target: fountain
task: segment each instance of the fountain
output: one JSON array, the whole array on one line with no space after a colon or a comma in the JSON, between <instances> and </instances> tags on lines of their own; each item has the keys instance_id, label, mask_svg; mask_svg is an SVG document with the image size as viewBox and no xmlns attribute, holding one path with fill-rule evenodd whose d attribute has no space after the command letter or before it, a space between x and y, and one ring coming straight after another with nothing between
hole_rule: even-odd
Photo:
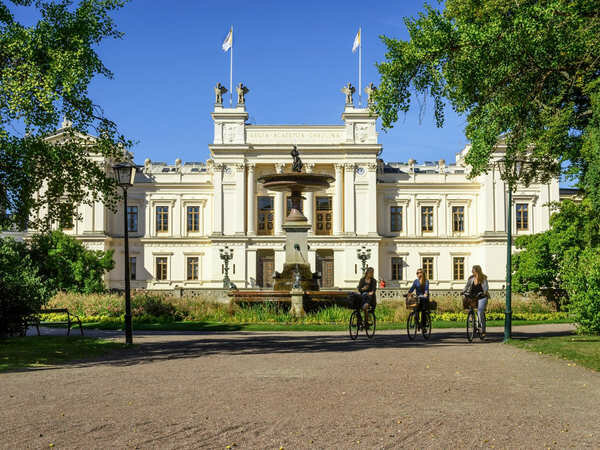
<instances>
[{"instance_id":1,"label":"fountain","mask_svg":"<svg viewBox=\"0 0 600 450\"><path fill-rule=\"evenodd\" d=\"M282 227L286 231L285 260L282 273L275 280L274 291L291 291L292 297L292 312L299 315L303 314L302 297L305 290L318 290L317 280L312 274L308 257L307 233L311 226L301 211L302 193L326 190L335 177L323 174L302 173L302 163L295 145L291 153L293 159L292 172L265 175L257 179L267 190L279 192L289 192L291 201L290 211Z\"/></svg>"}]
</instances>

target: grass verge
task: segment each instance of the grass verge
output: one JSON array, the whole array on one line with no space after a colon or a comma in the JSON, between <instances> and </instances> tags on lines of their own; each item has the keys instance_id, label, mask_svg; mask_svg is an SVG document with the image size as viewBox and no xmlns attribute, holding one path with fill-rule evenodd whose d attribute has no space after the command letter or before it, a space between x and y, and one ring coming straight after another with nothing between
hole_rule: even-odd
<instances>
[{"instance_id":1,"label":"grass verge","mask_svg":"<svg viewBox=\"0 0 600 450\"><path fill-rule=\"evenodd\" d=\"M567 336L545 337L526 339L513 339L509 343L523 349L543 354L551 355L574 362L588 368L598 371L600 371L600 336L570 335Z\"/></svg>"},{"instance_id":2,"label":"grass verge","mask_svg":"<svg viewBox=\"0 0 600 450\"><path fill-rule=\"evenodd\" d=\"M115 350L124 348L125 344L100 339L84 337L50 336L32 336L9 338L0 340L0 372L10 370L39 367L60 364L70 361L86 359L101 356Z\"/></svg>"},{"instance_id":3,"label":"grass verge","mask_svg":"<svg viewBox=\"0 0 600 450\"><path fill-rule=\"evenodd\" d=\"M177 331L294 331L344 331L348 329L348 323L308 323L278 322L240 323L211 321L174 321L168 322L154 321L134 322L133 326L134 330ZM88 322L83 324L83 328L109 330L120 330L124 328L123 320L115 319L95 322ZM559 319L555 320L513 320L513 326L561 323L571 323L569 319ZM398 322L378 321L377 330L394 330L406 328L406 322ZM437 329L450 328L465 328L465 322L455 321L434 321L432 327ZM487 321L487 326L503 326L504 322L500 320ZM44 323L44 326L54 326L50 323Z\"/></svg>"}]
</instances>

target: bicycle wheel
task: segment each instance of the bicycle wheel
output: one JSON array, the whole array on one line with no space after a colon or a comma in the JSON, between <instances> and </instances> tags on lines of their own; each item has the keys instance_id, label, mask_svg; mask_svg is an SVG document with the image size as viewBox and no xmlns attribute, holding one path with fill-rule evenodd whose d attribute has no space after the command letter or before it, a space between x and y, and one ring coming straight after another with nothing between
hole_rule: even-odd
<instances>
[{"instance_id":1,"label":"bicycle wheel","mask_svg":"<svg viewBox=\"0 0 600 450\"><path fill-rule=\"evenodd\" d=\"M366 318L365 331L366 334L369 339L373 338L376 328L376 317L374 311L370 310L365 313Z\"/></svg>"},{"instance_id":2,"label":"bicycle wheel","mask_svg":"<svg viewBox=\"0 0 600 450\"><path fill-rule=\"evenodd\" d=\"M417 324L415 311L412 311L409 315L409 316L407 320L407 332L409 340L413 341L416 337L417 331Z\"/></svg>"},{"instance_id":3,"label":"bicycle wheel","mask_svg":"<svg viewBox=\"0 0 600 450\"><path fill-rule=\"evenodd\" d=\"M469 342L472 342L475 333L476 327L476 322L475 314L473 310L474 309L470 309L467 318L467 338Z\"/></svg>"},{"instance_id":4,"label":"bicycle wheel","mask_svg":"<svg viewBox=\"0 0 600 450\"><path fill-rule=\"evenodd\" d=\"M349 322L349 331L350 337L352 340L356 340L358 335L359 327L359 311L355 311L351 314Z\"/></svg>"},{"instance_id":5,"label":"bicycle wheel","mask_svg":"<svg viewBox=\"0 0 600 450\"><path fill-rule=\"evenodd\" d=\"M422 314L422 332L424 339L429 339L431 332L432 323L431 322L431 315L429 311L424 311Z\"/></svg>"}]
</instances>

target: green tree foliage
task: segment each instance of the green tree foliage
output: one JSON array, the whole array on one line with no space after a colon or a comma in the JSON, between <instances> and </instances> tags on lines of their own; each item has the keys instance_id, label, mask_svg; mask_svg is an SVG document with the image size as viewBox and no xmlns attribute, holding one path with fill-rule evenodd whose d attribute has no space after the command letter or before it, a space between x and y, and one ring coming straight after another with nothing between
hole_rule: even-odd
<instances>
[{"instance_id":1,"label":"green tree foliage","mask_svg":"<svg viewBox=\"0 0 600 450\"><path fill-rule=\"evenodd\" d=\"M570 298L569 310L573 315L578 325L578 331L582 333L589 333L600 334L600 248L587 248L582 251L578 258L568 255L565 267L565 284L569 292Z\"/></svg>"},{"instance_id":2,"label":"green tree foliage","mask_svg":"<svg viewBox=\"0 0 600 450\"><path fill-rule=\"evenodd\" d=\"M112 78L112 74L103 64L96 51L104 39L122 37L109 14L124 5L124 0L83 0L76 2L69 0L42 1L24 0L0 0L0 228L14 226L23 229L27 226L47 229L52 222L64 223L70 221L75 205L101 200L111 207L115 204L117 193L114 181L107 179L103 165L89 159L89 154L107 158L118 158L131 143L118 133L116 124L104 116L100 107L93 102L88 93L88 86L96 75ZM13 10L18 7L35 8L40 18L34 25L24 25L15 19ZM60 141L46 139L55 133L63 116L73 123ZM87 134L97 134L93 139Z\"/></svg>"},{"instance_id":3,"label":"green tree foliage","mask_svg":"<svg viewBox=\"0 0 600 450\"><path fill-rule=\"evenodd\" d=\"M40 308L49 298L49 291L38 274L38 269L32 261L26 246L9 238L0 239L0 336L20 334L24 330L23 323L24 318Z\"/></svg>"},{"instance_id":4,"label":"green tree foliage","mask_svg":"<svg viewBox=\"0 0 600 450\"><path fill-rule=\"evenodd\" d=\"M59 231L54 231L49 233L36 235L32 238L30 251L32 259L38 266L40 275L48 287L52 292L63 291L85 293L96 293L105 291L103 275L114 267L113 251L109 250L105 252L88 250L77 240Z\"/></svg>"},{"instance_id":5,"label":"green tree foliage","mask_svg":"<svg viewBox=\"0 0 600 450\"><path fill-rule=\"evenodd\" d=\"M522 250L513 256L513 287L516 292L526 292L530 291L539 292L546 288L555 289L566 289L570 299L572 294L577 294L569 290L570 285L564 284L567 279L566 273L571 271L572 267L577 264L580 254L586 249L600 247L600 220L593 205L591 198L587 197L581 202L574 202L570 200L564 200L557 206L558 210L552 214L550 221L550 228L547 232L526 236L521 236L516 239L515 246ZM561 299L553 297L550 291L550 299L558 304Z\"/></svg>"},{"instance_id":6,"label":"green tree foliage","mask_svg":"<svg viewBox=\"0 0 600 450\"><path fill-rule=\"evenodd\" d=\"M382 118L384 127L390 127L398 118L398 113L409 109L413 95L427 95L433 98L437 125L443 126L445 102L467 117L466 135L472 145L465 161L473 167L473 176L488 170L492 150L499 136L506 136L508 160L526 157L534 163L520 180L526 184L536 178L543 181L559 174L562 163L569 162L572 171L585 183L598 182L598 121L593 119L597 106L592 104L599 91L600 53L600 4L597 0L542 0L538 1L476 0L447 0L441 11L428 6L418 17L404 19L410 36L409 42L381 36L387 48L386 60L378 65L381 81L374 108ZM592 170L596 173L589 181L588 172Z\"/></svg>"}]
</instances>

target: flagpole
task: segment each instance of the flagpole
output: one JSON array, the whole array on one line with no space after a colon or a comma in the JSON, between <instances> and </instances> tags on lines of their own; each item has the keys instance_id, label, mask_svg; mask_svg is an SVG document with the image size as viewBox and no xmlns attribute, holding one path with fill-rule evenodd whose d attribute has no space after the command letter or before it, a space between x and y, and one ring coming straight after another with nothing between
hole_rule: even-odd
<instances>
[{"instance_id":1,"label":"flagpole","mask_svg":"<svg viewBox=\"0 0 600 450\"><path fill-rule=\"evenodd\" d=\"M233 25L231 25L231 38L230 59L230 106L232 106L232 96L233 92L232 87L232 74L233 54Z\"/></svg>"},{"instance_id":2,"label":"flagpole","mask_svg":"<svg viewBox=\"0 0 600 450\"><path fill-rule=\"evenodd\" d=\"M361 88L362 84L362 75L361 71L362 59L362 30L363 29L359 28L359 38L360 36L359 43L359 84L358 88L359 92L359 106L362 106Z\"/></svg>"}]
</instances>

